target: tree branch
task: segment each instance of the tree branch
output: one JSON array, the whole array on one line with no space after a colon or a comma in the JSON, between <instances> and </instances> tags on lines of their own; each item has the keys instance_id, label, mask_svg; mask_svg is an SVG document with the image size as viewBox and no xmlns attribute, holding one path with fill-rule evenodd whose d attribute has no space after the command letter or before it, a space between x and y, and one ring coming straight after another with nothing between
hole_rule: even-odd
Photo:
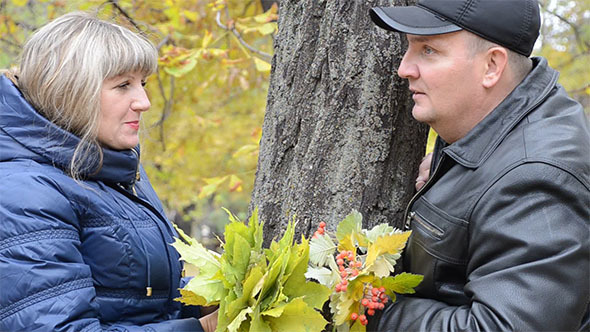
<instances>
[{"instance_id":1,"label":"tree branch","mask_svg":"<svg viewBox=\"0 0 590 332\"><path fill-rule=\"evenodd\" d=\"M578 44L582 49L582 52L586 52L586 50L590 49L590 43L583 40L581 36L580 29L579 27L571 22L566 18L556 12L552 10L550 10L541 2L540 4L543 9L548 13L554 16L567 25L571 27L574 32L574 35L576 40Z\"/></svg>"},{"instance_id":2,"label":"tree branch","mask_svg":"<svg viewBox=\"0 0 590 332\"><path fill-rule=\"evenodd\" d=\"M164 107L160 119L151 127L159 127L160 135L160 139L162 144L162 148L165 152L166 148L164 134L164 122L169 116L171 112L173 104L174 98L175 84L175 80L174 76L170 75L170 88L169 97L166 97L166 95L159 71L156 72L158 82L158 86L162 97L164 100Z\"/></svg>"},{"instance_id":3,"label":"tree branch","mask_svg":"<svg viewBox=\"0 0 590 332\"><path fill-rule=\"evenodd\" d=\"M121 7L119 5L117 0L109 0L105 3L109 3L113 5L128 21L129 22L134 26L137 31L143 32L143 31L130 15Z\"/></svg>"},{"instance_id":4,"label":"tree branch","mask_svg":"<svg viewBox=\"0 0 590 332\"><path fill-rule=\"evenodd\" d=\"M270 63L273 57L269 54L256 49L251 46L244 40L239 32L235 28L232 24L225 25L221 23L220 16L220 11L218 11L216 17L216 21L218 26L225 30L232 32L236 37L240 43L250 51L256 54L263 60ZM227 6L226 9L226 13L229 18L229 14L227 11Z\"/></svg>"}]
</instances>

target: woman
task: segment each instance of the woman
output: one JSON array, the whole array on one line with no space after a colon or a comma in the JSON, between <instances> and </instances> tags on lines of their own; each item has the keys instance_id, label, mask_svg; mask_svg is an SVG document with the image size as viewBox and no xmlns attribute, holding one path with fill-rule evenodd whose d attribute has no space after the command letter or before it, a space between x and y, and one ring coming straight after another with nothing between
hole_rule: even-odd
<instances>
[{"instance_id":1,"label":"woman","mask_svg":"<svg viewBox=\"0 0 590 332\"><path fill-rule=\"evenodd\" d=\"M170 245L176 233L166 218L161 204L139 162L138 132L141 113L149 110L150 102L143 87L148 76L157 69L157 51L148 40L122 27L82 13L70 13L51 22L34 34L24 47L18 72L0 75L0 331L200 331L202 327L197 318L183 318L181 304L174 300L179 294L182 267L178 255ZM215 314L200 319L206 331L212 330L216 320Z\"/></svg>"}]
</instances>

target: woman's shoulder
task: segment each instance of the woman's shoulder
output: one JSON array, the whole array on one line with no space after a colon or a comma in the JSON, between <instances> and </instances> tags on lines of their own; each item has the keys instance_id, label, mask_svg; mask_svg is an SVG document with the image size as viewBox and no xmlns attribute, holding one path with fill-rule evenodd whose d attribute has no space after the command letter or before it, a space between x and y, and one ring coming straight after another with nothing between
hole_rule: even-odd
<instances>
[{"instance_id":1,"label":"woman's shoulder","mask_svg":"<svg viewBox=\"0 0 590 332\"><path fill-rule=\"evenodd\" d=\"M51 165L37 162L33 160L22 159L20 160L14 160L0 163L0 182L2 185L0 188L4 193L29 193L33 194L39 190L43 191L50 190L61 192L65 194L64 188L72 186L77 182L61 170Z\"/></svg>"},{"instance_id":2,"label":"woman's shoulder","mask_svg":"<svg viewBox=\"0 0 590 332\"><path fill-rule=\"evenodd\" d=\"M49 165L40 164L33 161L0 162L0 218L3 222L3 228L17 233L32 232L46 228L60 228L67 224L74 226L83 205L81 201L85 200L85 194L81 191L75 189L79 184L60 170Z\"/></svg>"}]
</instances>

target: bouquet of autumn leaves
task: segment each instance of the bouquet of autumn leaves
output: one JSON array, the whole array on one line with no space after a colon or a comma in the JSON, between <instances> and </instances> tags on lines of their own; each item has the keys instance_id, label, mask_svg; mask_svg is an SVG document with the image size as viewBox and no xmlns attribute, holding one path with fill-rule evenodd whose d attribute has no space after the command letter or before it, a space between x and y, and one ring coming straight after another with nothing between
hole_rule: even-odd
<instances>
[{"instance_id":1,"label":"bouquet of autumn leaves","mask_svg":"<svg viewBox=\"0 0 590 332\"><path fill-rule=\"evenodd\" d=\"M322 331L329 322L338 332L353 331L366 331L367 316L381 310L388 301L395 301L395 293L414 293L414 288L422 281L422 276L404 273L394 276L390 276L410 233L401 232L386 224L377 225L369 231L362 229L362 216L357 212L353 212L338 225L335 240L325 230L325 223L321 223L313 238L309 241L303 237L299 243L293 243L295 224L290 222L282 238L277 242L273 240L269 249L262 248L263 236L263 225L258 219L256 210L246 226L227 210L230 222L225 229L224 254L208 250L196 241L178 230L184 241L176 240L173 245L179 252L182 259L198 268L198 272L181 291L181 297L177 300L190 305L219 305L217 331L241 332L300 331ZM332 321L328 322L320 312L328 299Z\"/></svg>"}]
</instances>

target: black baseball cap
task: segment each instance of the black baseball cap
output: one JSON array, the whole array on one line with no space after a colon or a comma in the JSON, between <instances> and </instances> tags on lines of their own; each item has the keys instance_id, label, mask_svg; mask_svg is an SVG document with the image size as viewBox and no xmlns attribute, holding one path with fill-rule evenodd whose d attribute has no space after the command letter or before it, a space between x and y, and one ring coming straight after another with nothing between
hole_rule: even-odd
<instances>
[{"instance_id":1,"label":"black baseball cap","mask_svg":"<svg viewBox=\"0 0 590 332\"><path fill-rule=\"evenodd\" d=\"M540 25L539 6L537 0L421 0L414 6L378 7L370 9L371 18L375 24L384 29L418 35L434 35L454 32L464 29L525 56L529 57L539 33Z\"/></svg>"}]
</instances>

